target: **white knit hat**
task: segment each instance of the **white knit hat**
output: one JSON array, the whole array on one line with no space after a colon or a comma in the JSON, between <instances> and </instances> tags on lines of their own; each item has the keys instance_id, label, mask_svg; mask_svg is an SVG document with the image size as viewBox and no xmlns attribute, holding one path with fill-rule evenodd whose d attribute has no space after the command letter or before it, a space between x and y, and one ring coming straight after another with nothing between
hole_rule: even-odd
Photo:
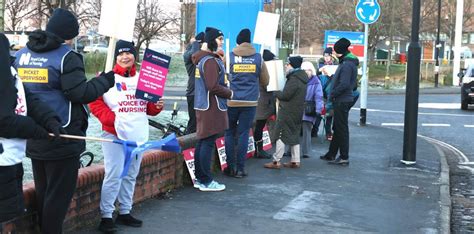
<instances>
[{"instance_id":1,"label":"white knit hat","mask_svg":"<svg viewBox=\"0 0 474 234\"><path fill-rule=\"evenodd\" d=\"M316 71L314 66L311 62L307 61L306 61L302 63L301 68L303 70L311 70L312 74L312 75L316 75Z\"/></svg>"}]
</instances>

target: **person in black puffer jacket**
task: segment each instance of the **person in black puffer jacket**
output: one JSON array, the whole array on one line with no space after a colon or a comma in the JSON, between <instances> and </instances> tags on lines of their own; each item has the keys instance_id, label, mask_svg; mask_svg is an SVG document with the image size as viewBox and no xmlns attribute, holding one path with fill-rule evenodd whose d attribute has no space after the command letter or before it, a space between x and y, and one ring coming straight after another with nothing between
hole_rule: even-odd
<instances>
[{"instance_id":1,"label":"person in black puffer jacket","mask_svg":"<svg viewBox=\"0 0 474 234\"><path fill-rule=\"evenodd\" d=\"M88 113L84 105L97 99L115 85L114 72L103 73L97 78L88 81L85 76L84 65L82 57L71 49L72 40L79 34L79 25L76 17L69 11L62 9L55 9L46 27L46 31L38 30L31 33L26 47L16 53L16 68L27 89L38 95L40 99L48 104L59 115L61 124L70 135L85 136L88 125ZM40 229L42 233L61 233L63 222L76 187L77 176L79 167L79 156L85 149L85 140L68 140L62 139L57 141L39 140L27 140L27 156L31 158L35 185Z\"/></svg>"}]
</instances>

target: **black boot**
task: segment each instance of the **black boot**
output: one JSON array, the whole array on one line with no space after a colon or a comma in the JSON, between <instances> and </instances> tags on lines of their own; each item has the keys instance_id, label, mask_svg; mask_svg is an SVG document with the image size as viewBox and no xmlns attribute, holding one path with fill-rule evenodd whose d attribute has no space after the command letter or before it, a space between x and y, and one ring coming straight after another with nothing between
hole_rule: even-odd
<instances>
[{"instance_id":1,"label":"black boot","mask_svg":"<svg viewBox=\"0 0 474 234\"><path fill-rule=\"evenodd\" d=\"M98 230L104 233L115 233L118 229L114 222L112 218L103 218L102 217Z\"/></svg>"},{"instance_id":2,"label":"black boot","mask_svg":"<svg viewBox=\"0 0 474 234\"><path fill-rule=\"evenodd\" d=\"M142 221L135 218L129 214L126 214L122 215L118 215L118 217L116 219L116 223L119 224L134 227L141 227L143 223Z\"/></svg>"},{"instance_id":3,"label":"black boot","mask_svg":"<svg viewBox=\"0 0 474 234\"><path fill-rule=\"evenodd\" d=\"M269 159L273 156L272 155L263 150L263 140L261 140L256 142L255 143L255 152L253 157L256 158L265 159Z\"/></svg>"}]
</instances>

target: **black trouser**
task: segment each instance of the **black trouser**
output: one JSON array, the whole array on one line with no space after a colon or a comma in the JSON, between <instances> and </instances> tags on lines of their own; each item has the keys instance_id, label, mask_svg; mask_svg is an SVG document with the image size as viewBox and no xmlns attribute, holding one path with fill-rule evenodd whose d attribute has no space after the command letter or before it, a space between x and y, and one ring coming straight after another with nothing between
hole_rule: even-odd
<instances>
[{"instance_id":1,"label":"black trouser","mask_svg":"<svg viewBox=\"0 0 474 234\"><path fill-rule=\"evenodd\" d=\"M262 140L263 132L263 130L267 121L267 119L263 119L265 120L256 120L256 123L253 136L254 136L254 140L256 143Z\"/></svg>"},{"instance_id":2,"label":"black trouser","mask_svg":"<svg viewBox=\"0 0 474 234\"><path fill-rule=\"evenodd\" d=\"M187 100L188 113L189 119L187 124L186 133L186 134L190 134L196 132L196 117L194 107L194 95L190 96L186 96Z\"/></svg>"},{"instance_id":3,"label":"black trouser","mask_svg":"<svg viewBox=\"0 0 474 234\"><path fill-rule=\"evenodd\" d=\"M328 156L336 157L338 150L342 159L349 159L349 134L348 121L349 111L352 105L352 102L334 102L334 114L333 118L334 118L333 128L334 132L332 141L331 141L329 149Z\"/></svg>"},{"instance_id":4,"label":"black trouser","mask_svg":"<svg viewBox=\"0 0 474 234\"><path fill-rule=\"evenodd\" d=\"M42 234L50 234L62 233L62 226L72 198L75 191L78 174L79 164L79 156L75 156L69 158L58 160L44 160L32 159L32 163L36 194L39 223Z\"/></svg>"},{"instance_id":5,"label":"black trouser","mask_svg":"<svg viewBox=\"0 0 474 234\"><path fill-rule=\"evenodd\" d=\"M0 166L0 223L5 221L10 220L22 214L25 210L24 205L22 178L23 178L23 167L21 163L15 165L9 166Z\"/></svg>"}]
</instances>

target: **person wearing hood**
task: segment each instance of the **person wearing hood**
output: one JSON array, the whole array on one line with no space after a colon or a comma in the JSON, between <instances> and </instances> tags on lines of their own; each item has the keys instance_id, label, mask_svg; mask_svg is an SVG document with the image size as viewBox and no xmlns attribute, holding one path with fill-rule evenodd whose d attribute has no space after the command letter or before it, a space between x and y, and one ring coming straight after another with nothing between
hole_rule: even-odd
<instances>
[{"instance_id":1,"label":"person wearing hood","mask_svg":"<svg viewBox=\"0 0 474 234\"><path fill-rule=\"evenodd\" d=\"M85 105L95 100L115 85L113 72L103 73L95 79L87 80L85 74L82 56L72 50L71 46L73 39L79 34L79 25L76 17L69 11L59 8L54 11L47 24L46 31L36 30L30 34L26 47L17 52L15 65L26 88L35 94L59 115L61 125L71 135L85 136L88 125L88 112ZM40 140L27 140L27 156L31 158L35 185L39 222L41 233L61 233L63 222L76 187L79 164L79 156L85 149L85 140L69 140L61 139L56 141Z\"/></svg>"},{"instance_id":2,"label":"person wearing hood","mask_svg":"<svg viewBox=\"0 0 474 234\"><path fill-rule=\"evenodd\" d=\"M161 99L156 103L148 102L135 97L136 89L138 81L138 73L135 61L137 54L133 42L120 40L116 42L114 58L116 63L113 69L115 76L115 80L118 84L116 88L112 88L101 97L89 104L92 114L98 118L102 125L103 132L102 137L107 139L116 140L124 140L144 143L148 141L149 137L148 119L147 115L154 116L160 113L165 103ZM133 157L126 175L122 177L123 166L126 160L122 145L106 142L102 142L102 148L104 159L104 165L105 173L101 193L100 203L101 221L99 225L99 230L105 233L114 232L118 230L115 223L134 227L141 227L143 222L133 217L130 213L132 209L136 178L140 170L141 161L143 157ZM116 210L115 203L117 199L120 207L119 214L114 222L112 218L114 210Z\"/></svg>"},{"instance_id":3,"label":"person wearing hood","mask_svg":"<svg viewBox=\"0 0 474 234\"><path fill-rule=\"evenodd\" d=\"M186 50L183 55L185 65L188 75L188 80L186 92L186 96L188 109L188 115L189 119L187 125L186 134L190 134L196 132L196 119L194 107L194 102L195 76L200 74L196 72L196 65L192 61L192 54L200 50L201 46L204 41L204 32L200 32L193 38L191 38L190 43L186 48Z\"/></svg>"},{"instance_id":4,"label":"person wearing hood","mask_svg":"<svg viewBox=\"0 0 474 234\"><path fill-rule=\"evenodd\" d=\"M233 95L232 99L227 101L228 111L229 128L225 131L225 146L227 167L224 171L224 175L240 178L247 176L245 169L245 162L248 146L249 132L256 114L256 107L258 103L259 93L259 86L268 86L269 77L267 69L261 55L257 52L250 42L251 40L251 31L248 29L242 29L237 36L237 45L230 54L229 58L230 62L229 81Z\"/></svg>"},{"instance_id":5,"label":"person wearing hood","mask_svg":"<svg viewBox=\"0 0 474 234\"><path fill-rule=\"evenodd\" d=\"M264 167L271 169L280 169L281 165L280 161L283 156L285 149L285 144L290 145L291 155L291 161L283 164L283 166L291 168L300 168L300 147L299 143L300 139L300 132L302 124L302 117L304 109L304 103L307 89L308 77L305 71L300 68L303 61L302 57L298 56L293 57L289 57L286 64L287 74L286 76L287 80L282 91L275 92L276 98L280 101L277 115L277 119L275 128L276 134L280 137L276 142L276 149L273 157L273 161L265 164Z\"/></svg>"},{"instance_id":6,"label":"person wearing hood","mask_svg":"<svg viewBox=\"0 0 474 234\"><path fill-rule=\"evenodd\" d=\"M334 110L334 121L333 126L334 134L327 153L319 158L329 161L330 164L341 165L349 165L349 135L348 118L350 109L354 103L354 96L353 92L357 87L357 66L360 64L358 58L349 51L350 41L345 38L341 38L334 44L334 51L339 60L339 65L334 75L331 92L328 98L332 101ZM338 152L341 154L336 158Z\"/></svg>"},{"instance_id":7,"label":"person wearing hood","mask_svg":"<svg viewBox=\"0 0 474 234\"><path fill-rule=\"evenodd\" d=\"M228 89L225 83L225 70L224 63L216 53L218 49L223 45L223 33L218 29L207 27L205 31L205 42L200 50L192 55L193 62L199 70L200 76L196 76L195 81L195 93L194 108L196 112L196 135L197 141L195 149L195 175L196 179L193 186L201 191L221 191L225 190L225 185L221 184L214 180L211 174L211 163L213 152L213 148L218 135L228 128L227 106L226 99L232 98L232 91Z\"/></svg>"},{"instance_id":8,"label":"person wearing hood","mask_svg":"<svg viewBox=\"0 0 474 234\"><path fill-rule=\"evenodd\" d=\"M322 86L318 77L316 74L316 70L311 62L306 61L302 64L301 68L305 71L309 78L305 100L309 104L315 104L314 110L315 110L314 116L312 112L311 115L308 113L303 113L302 132L303 132L302 143L302 152L303 158L309 158L311 149L311 133L313 126L317 119L317 117L320 117L324 106Z\"/></svg>"},{"instance_id":9,"label":"person wearing hood","mask_svg":"<svg viewBox=\"0 0 474 234\"><path fill-rule=\"evenodd\" d=\"M260 98L259 96L256 112L256 120L254 132L253 134L255 142L255 152L253 156L254 158L258 158L271 159L272 155L263 150L263 130L266 124L269 117L275 114L276 110L275 102L275 98L273 92L267 92L267 85L264 86L260 85L259 88ZM276 59L276 57L270 50L264 49L262 57L264 61L268 61Z\"/></svg>"},{"instance_id":10,"label":"person wearing hood","mask_svg":"<svg viewBox=\"0 0 474 234\"><path fill-rule=\"evenodd\" d=\"M23 193L23 167L22 162L25 155L26 143L26 139L49 139L48 131L54 133L56 138L61 133L66 133L59 123L59 119L55 112L42 102L33 94L24 89L21 79L17 75L15 70L10 64L9 41L3 33L0 33L0 60L5 62L0 63L0 92L3 96L0 100L0 189L0 223L7 221L22 215L25 211Z\"/></svg>"}]
</instances>

